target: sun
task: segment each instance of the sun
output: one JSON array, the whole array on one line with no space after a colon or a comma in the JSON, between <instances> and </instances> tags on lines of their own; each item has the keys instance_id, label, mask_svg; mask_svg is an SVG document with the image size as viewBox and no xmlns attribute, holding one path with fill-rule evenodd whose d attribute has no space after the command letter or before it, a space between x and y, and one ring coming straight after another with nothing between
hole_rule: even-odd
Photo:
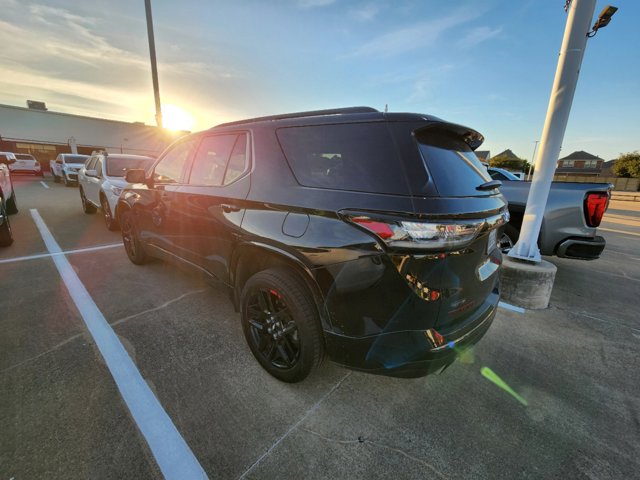
<instances>
[{"instance_id":1,"label":"sun","mask_svg":"<svg viewBox=\"0 0 640 480\"><path fill-rule=\"evenodd\" d=\"M191 131L195 123L194 119L188 112L177 106L170 104L162 104L162 113L163 127L172 130L184 130Z\"/></svg>"}]
</instances>

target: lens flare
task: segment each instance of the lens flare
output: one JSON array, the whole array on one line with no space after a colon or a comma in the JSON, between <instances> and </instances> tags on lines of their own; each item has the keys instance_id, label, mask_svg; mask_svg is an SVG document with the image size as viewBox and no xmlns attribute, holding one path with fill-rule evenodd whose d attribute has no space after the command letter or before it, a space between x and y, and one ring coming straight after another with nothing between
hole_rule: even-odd
<instances>
[{"instance_id":1,"label":"lens flare","mask_svg":"<svg viewBox=\"0 0 640 480\"><path fill-rule=\"evenodd\" d=\"M528 401L517 393L503 380L494 372L490 368L485 366L481 368L481 374L490 381L511 395L519 402L524 406L528 406Z\"/></svg>"}]
</instances>

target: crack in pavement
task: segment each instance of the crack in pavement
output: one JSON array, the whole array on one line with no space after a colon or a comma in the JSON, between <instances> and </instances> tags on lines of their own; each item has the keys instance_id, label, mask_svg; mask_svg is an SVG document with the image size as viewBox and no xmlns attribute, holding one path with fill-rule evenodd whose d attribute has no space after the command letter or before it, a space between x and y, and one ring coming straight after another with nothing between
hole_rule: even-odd
<instances>
[{"instance_id":1,"label":"crack in pavement","mask_svg":"<svg viewBox=\"0 0 640 480\"><path fill-rule=\"evenodd\" d=\"M332 443L347 444L368 444L377 447L393 451L402 455L428 468L441 478L446 479L449 478L432 465L427 462L408 453L403 450L384 444L370 440L365 439L351 440L341 440L327 437L315 431L303 428L301 430L314 435L324 440Z\"/></svg>"},{"instance_id":2,"label":"crack in pavement","mask_svg":"<svg viewBox=\"0 0 640 480\"><path fill-rule=\"evenodd\" d=\"M275 442L247 469L240 475L239 480L241 480L258 465L287 437L305 420L318 409L321 404L334 393L351 374L351 371L344 376L321 398L297 421Z\"/></svg>"},{"instance_id":3,"label":"crack in pavement","mask_svg":"<svg viewBox=\"0 0 640 480\"><path fill-rule=\"evenodd\" d=\"M112 327L145 314L160 310L188 296L200 293L207 291L207 289L200 289L193 291L187 292L175 298L165 302L159 306L139 312L117 320L110 324ZM83 331L83 332L76 334L57 344L51 348L32 357L26 359L18 363L0 370L0 375L8 372L23 365L33 361L55 351L76 339L81 337L87 332Z\"/></svg>"}]
</instances>

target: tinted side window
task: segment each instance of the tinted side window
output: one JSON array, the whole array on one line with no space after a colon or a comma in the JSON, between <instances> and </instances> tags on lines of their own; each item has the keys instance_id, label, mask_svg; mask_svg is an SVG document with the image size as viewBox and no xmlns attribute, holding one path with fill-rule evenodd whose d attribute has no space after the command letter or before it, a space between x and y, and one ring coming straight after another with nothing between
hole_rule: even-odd
<instances>
[{"instance_id":1,"label":"tinted side window","mask_svg":"<svg viewBox=\"0 0 640 480\"><path fill-rule=\"evenodd\" d=\"M230 184L242 175L246 169L248 164L247 147L247 135L243 134L238 136L227 167L224 179L224 185Z\"/></svg>"},{"instance_id":2,"label":"tinted side window","mask_svg":"<svg viewBox=\"0 0 640 480\"><path fill-rule=\"evenodd\" d=\"M193 166L189 180L189 183L193 185L199 185L218 186L222 185L226 168L237 138L238 134L228 134L224 135L214 135L203 138L194 159Z\"/></svg>"},{"instance_id":3,"label":"tinted side window","mask_svg":"<svg viewBox=\"0 0 640 480\"><path fill-rule=\"evenodd\" d=\"M386 125L379 123L327 125L283 128L277 130L277 135L286 157L298 182L305 186L379 193L410 194L404 171L398 159L392 139Z\"/></svg>"},{"instance_id":4,"label":"tinted side window","mask_svg":"<svg viewBox=\"0 0 640 480\"><path fill-rule=\"evenodd\" d=\"M186 171L187 162L194 147L194 140L188 140L180 143L171 148L162 158L155 167L154 172L154 181L161 183L179 183L183 181Z\"/></svg>"}]
</instances>

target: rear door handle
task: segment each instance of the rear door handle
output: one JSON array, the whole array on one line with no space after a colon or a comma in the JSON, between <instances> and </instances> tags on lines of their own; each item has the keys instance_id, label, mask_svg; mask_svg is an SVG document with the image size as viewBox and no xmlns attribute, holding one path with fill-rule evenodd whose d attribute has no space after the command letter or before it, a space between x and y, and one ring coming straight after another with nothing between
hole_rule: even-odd
<instances>
[{"instance_id":1,"label":"rear door handle","mask_svg":"<svg viewBox=\"0 0 640 480\"><path fill-rule=\"evenodd\" d=\"M236 212L240 211L240 208L234 205L230 204L221 204L221 206L222 210L226 213Z\"/></svg>"}]
</instances>

